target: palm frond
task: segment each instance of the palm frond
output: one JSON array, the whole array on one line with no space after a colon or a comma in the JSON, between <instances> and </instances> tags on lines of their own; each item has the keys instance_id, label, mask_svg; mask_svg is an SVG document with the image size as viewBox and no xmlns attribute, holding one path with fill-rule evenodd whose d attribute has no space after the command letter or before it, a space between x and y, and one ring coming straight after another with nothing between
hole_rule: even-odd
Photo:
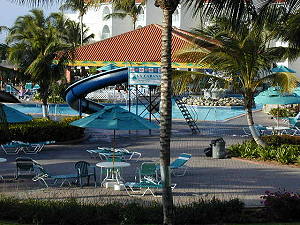
<instances>
[{"instance_id":1,"label":"palm frond","mask_svg":"<svg viewBox=\"0 0 300 225\"><path fill-rule=\"evenodd\" d=\"M272 86L280 86L283 93L284 92L292 92L298 85L300 80L299 79L296 75L292 73L280 72L281 73L277 73L271 74L265 77L260 80L260 84L267 82L271 83Z\"/></svg>"}]
</instances>

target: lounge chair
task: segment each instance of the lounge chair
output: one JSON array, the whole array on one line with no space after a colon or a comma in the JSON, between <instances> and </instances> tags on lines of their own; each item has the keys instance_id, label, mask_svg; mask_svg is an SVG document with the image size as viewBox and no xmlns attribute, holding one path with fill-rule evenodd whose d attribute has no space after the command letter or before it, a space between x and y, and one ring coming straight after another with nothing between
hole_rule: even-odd
<instances>
[{"instance_id":1,"label":"lounge chair","mask_svg":"<svg viewBox=\"0 0 300 225\"><path fill-rule=\"evenodd\" d=\"M87 185L89 185L89 181L91 176L95 177L94 178L95 187L97 187L96 176L96 171L94 166L89 166L91 165L87 162L83 161L80 161L75 163L75 168L77 171L78 180L81 187L83 186L82 178L87 177ZM89 169L93 169L93 172L90 172Z\"/></svg>"},{"instance_id":2,"label":"lounge chair","mask_svg":"<svg viewBox=\"0 0 300 225\"><path fill-rule=\"evenodd\" d=\"M10 143L1 145L2 150L6 153L4 154L11 155L16 155L26 147L28 146L24 144L14 143L16 142L12 142Z\"/></svg>"},{"instance_id":3,"label":"lounge chair","mask_svg":"<svg viewBox=\"0 0 300 225\"><path fill-rule=\"evenodd\" d=\"M139 182L127 182L124 184L125 188L126 191L129 196L143 196L148 192L149 192L155 197L161 197L161 195L156 195L153 189L156 190L160 189L163 187L162 183L153 181L154 180L147 180L146 178L146 180ZM176 184L172 184L171 186L172 190L176 187Z\"/></svg>"},{"instance_id":4,"label":"lounge chair","mask_svg":"<svg viewBox=\"0 0 300 225\"><path fill-rule=\"evenodd\" d=\"M173 174L175 176L184 176L186 174L187 170L189 167L186 166L186 164L192 156L191 154L183 153L182 153L170 164L171 174ZM181 171L183 172L178 172Z\"/></svg>"},{"instance_id":5,"label":"lounge chair","mask_svg":"<svg viewBox=\"0 0 300 225\"><path fill-rule=\"evenodd\" d=\"M89 150L85 150L89 153L90 153L91 158L99 158L102 160L106 160L114 155L120 157L121 157L125 160L131 160L135 158L136 160L136 161L141 157L141 153L137 152L132 152L126 149L122 148L112 149L114 148L100 148L100 147L97 149Z\"/></svg>"},{"instance_id":6,"label":"lounge chair","mask_svg":"<svg viewBox=\"0 0 300 225\"><path fill-rule=\"evenodd\" d=\"M259 124L255 124L257 125L254 125L254 127L259 135L262 136L266 134L267 128L264 126ZM249 127L244 127L243 130L246 136L250 136L251 135L251 131L250 131Z\"/></svg>"},{"instance_id":7,"label":"lounge chair","mask_svg":"<svg viewBox=\"0 0 300 225\"><path fill-rule=\"evenodd\" d=\"M43 149L45 145L50 144L52 144L56 142L54 141L48 141L32 143L28 143L20 141L12 141L12 143L18 144L24 147L21 150L26 154L36 154L41 151L43 150L41 149Z\"/></svg>"},{"instance_id":8,"label":"lounge chair","mask_svg":"<svg viewBox=\"0 0 300 225\"><path fill-rule=\"evenodd\" d=\"M294 135L300 135L300 120L295 118L295 117L291 118L288 118L290 129L291 127L291 134Z\"/></svg>"},{"instance_id":9,"label":"lounge chair","mask_svg":"<svg viewBox=\"0 0 300 225\"><path fill-rule=\"evenodd\" d=\"M26 157L19 157L17 158L16 159L16 167L15 178L18 179L20 175L29 175L34 173L34 166L39 164L36 161L30 158Z\"/></svg>"},{"instance_id":10,"label":"lounge chair","mask_svg":"<svg viewBox=\"0 0 300 225\"><path fill-rule=\"evenodd\" d=\"M65 182L67 182L71 187L71 184L69 180L77 180L78 176L77 174L73 174L55 175L51 175L40 165L34 165L35 177L31 179L35 182L38 181L42 183L47 187L49 187L49 186L46 180L54 180L54 186L60 179L61 183L60 186L62 187Z\"/></svg>"}]
</instances>

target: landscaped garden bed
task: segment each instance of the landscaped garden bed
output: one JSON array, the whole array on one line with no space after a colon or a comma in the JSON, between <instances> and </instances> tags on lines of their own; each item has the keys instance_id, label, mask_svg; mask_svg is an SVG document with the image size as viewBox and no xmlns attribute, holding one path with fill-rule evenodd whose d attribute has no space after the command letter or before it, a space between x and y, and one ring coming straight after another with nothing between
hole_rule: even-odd
<instances>
[{"instance_id":1,"label":"landscaped garden bed","mask_svg":"<svg viewBox=\"0 0 300 225\"><path fill-rule=\"evenodd\" d=\"M241 144L232 145L227 149L230 156L233 157L239 157L243 158L259 160L268 161L275 161L284 164L291 164L300 165L300 137L296 136L284 135L273 135L269 136L263 136L264 141L269 145L265 147L256 144L254 140L248 140Z\"/></svg>"},{"instance_id":2,"label":"landscaped garden bed","mask_svg":"<svg viewBox=\"0 0 300 225\"><path fill-rule=\"evenodd\" d=\"M13 124L8 124L8 129L2 126L0 129L1 134L0 139L1 144L9 142L13 140L17 141L30 142L55 141L58 142L67 141L82 138L84 135L84 128L76 127L69 125L69 123L80 118L78 117L73 117L71 118L66 118L59 121L55 121L47 119L35 119L31 121L25 123Z\"/></svg>"}]
</instances>

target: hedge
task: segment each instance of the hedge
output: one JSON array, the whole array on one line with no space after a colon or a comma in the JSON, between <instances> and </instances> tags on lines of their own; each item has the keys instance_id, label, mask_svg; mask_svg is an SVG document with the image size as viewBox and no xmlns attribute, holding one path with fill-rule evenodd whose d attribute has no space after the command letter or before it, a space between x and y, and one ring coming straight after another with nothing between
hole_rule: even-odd
<instances>
[{"instance_id":1,"label":"hedge","mask_svg":"<svg viewBox=\"0 0 300 225\"><path fill-rule=\"evenodd\" d=\"M76 117L72 118L65 119L61 121L55 121L47 119L35 119L31 121L25 123L13 124L8 124L8 130L2 127L0 129L1 134L0 139L1 144L10 142L10 141L14 140L28 142L53 141L59 142L60 141L65 141L72 140L80 138L84 136L84 128L75 127L68 124L74 120L78 118Z\"/></svg>"},{"instance_id":2,"label":"hedge","mask_svg":"<svg viewBox=\"0 0 300 225\"><path fill-rule=\"evenodd\" d=\"M0 220L13 220L21 223L38 224L83 225L106 224L161 224L163 220L162 209L161 203L153 202L145 202L143 203L135 201L127 202L122 203L118 202L101 205L94 203L81 203L74 199L69 199L60 201L46 200L37 200L31 199L21 200L11 197L2 196L0 199ZM242 211L244 207L243 203L237 199L226 201L214 199L210 200L203 200L186 205L174 206L175 224L218 224L226 222L242 222Z\"/></svg>"}]
</instances>

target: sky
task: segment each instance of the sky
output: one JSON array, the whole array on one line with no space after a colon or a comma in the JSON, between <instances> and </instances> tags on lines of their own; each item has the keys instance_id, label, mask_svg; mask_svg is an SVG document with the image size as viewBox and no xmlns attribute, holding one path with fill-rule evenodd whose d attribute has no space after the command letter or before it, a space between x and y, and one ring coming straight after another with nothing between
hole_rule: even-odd
<instances>
[{"instance_id":1,"label":"sky","mask_svg":"<svg viewBox=\"0 0 300 225\"><path fill-rule=\"evenodd\" d=\"M0 0L0 25L2 26L6 26L11 27L14 23L17 17L29 14L29 11L34 7L27 5L20 5L16 3L12 3L11 0ZM39 7L40 8L44 11L46 15L48 15L52 12L57 12L59 7L59 5L57 4L53 4L51 5ZM0 35L0 42L3 42L6 35L3 31Z\"/></svg>"}]
</instances>

